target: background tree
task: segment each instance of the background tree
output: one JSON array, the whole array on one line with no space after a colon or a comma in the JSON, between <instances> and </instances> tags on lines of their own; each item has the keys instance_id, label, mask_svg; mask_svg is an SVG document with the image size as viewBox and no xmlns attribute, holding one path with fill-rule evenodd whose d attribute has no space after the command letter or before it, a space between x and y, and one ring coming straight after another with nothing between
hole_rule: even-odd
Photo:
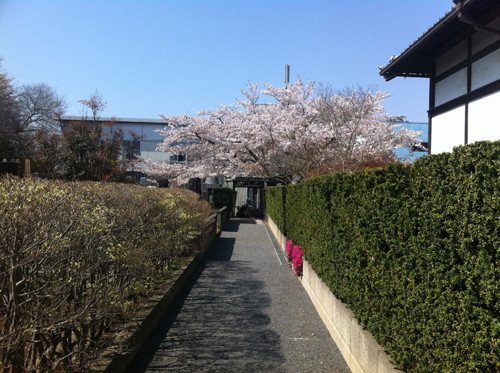
<instances>
[{"instance_id":1,"label":"background tree","mask_svg":"<svg viewBox=\"0 0 500 373\"><path fill-rule=\"evenodd\" d=\"M0 158L4 159L37 157L35 153L38 146L37 140L41 138L52 137L53 133L60 133L58 118L62 115L66 107L66 103L62 97L58 96L54 89L43 83L28 85L24 85L19 88L15 86L11 78L5 73L0 73Z\"/></svg>"},{"instance_id":2,"label":"background tree","mask_svg":"<svg viewBox=\"0 0 500 373\"><path fill-rule=\"evenodd\" d=\"M62 137L61 139L60 117L64 112L67 106L64 98L59 96L53 88L44 83L24 85L18 91L17 99L21 114L21 124L23 132L31 139L34 145L29 156L32 161L32 171L37 172L46 177L57 177L61 175Z\"/></svg>"},{"instance_id":3,"label":"background tree","mask_svg":"<svg viewBox=\"0 0 500 373\"><path fill-rule=\"evenodd\" d=\"M32 172L38 172L43 178L64 178L64 155L63 138L61 131L54 129L48 130L40 129L34 133L36 147L35 147L32 158Z\"/></svg>"},{"instance_id":4,"label":"background tree","mask_svg":"<svg viewBox=\"0 0 500 373\"><path fill-rule=\"evenodd\" d=\"M84 106L82 120L73 121L63 128L64 170L66 177L70 179L105 181L119 176L124 170L124 162L121 158L121 145L124 135L123 130L115 126L115 121L101 121L100 116L106 105L102 97L96 92L87 99L78 101Z\"/></svg>"},{"instance_id":5,"label":"background tree","mask_svg":"<svg viewBox=\"0 0 500 373\"><path fill-rule=\"evenodd\" d=\"M13 85L12 80L6 73L0 72L0 160L5 159L11 159L15 157L19 154L19 150L23 151L25 139L22 132L22 124L20 108L17 101L15 88Z\"/></svg>"},{"instance_id":6,"label":"background tree","mask_svg":"<svg viewBox=\"0 0 500 373\"><path fill-rule=\"evenodd\" d=\"M168 175L181 183L192 177L200 177L220 175L233 176L259 176L276 178L286 183L301 180L310 176L341 171L353 171L375 164L381 164L396 161L393 150L400 147L413 147L420 144L418 137L420 133L402 128L398 131L394 131L398 126L391 125L383 111L382 102L387 96L384 92L360 89L334 92L330 89L323 89L310 82L305 84L300 80L283 87L275 87L268 84L265 90L259 91L257 84L249 86L247 91L241 91L246 98L230 106L223 106L215 110L201 111L198 116L164 117L170 125L160 133L166 137L159 149L166 152L187 154L187 163L171 165L146 162L150 173ZM267 96L266 103L261 104L261 95Z\"/></svg>"},{"instance_id":7,"label":"background tree","mask_svg":"<svg viewBox=\"0 0 500 373\"><path fill-rule=\"evenodd\" d=\"M17 89L6 73L0 73L0 159L27 158L32 159L32 171L41 173L44 177L95 180L107 180L118 177L124 173L128 164L136 159L121 159L121 148L123 137L123 130L115 126L114 120L105 122L100 120L100 116L106 105L102 97L96 92L87 99L78 101L83 105L82 119L68 124L63 128L60 118L67 106L64 98L59 96L54 89L44 83L24 85ZM141 140L139 136L131 134L134 141Z\"/></svg>"},{"instance_id":8,"label":"background tree","mask_svg":"<svg viewBox=\"0 0 500 373\"><path fill-rule=\"evenodd\" d=\"M22 121L22 125L25 131L29 131L44 130L48 132L52 130L60 130L60 125L59 118L65 110L67 105L63 97L58 96L54 89L44 83L37 83L39 84L24 85L20 88L17 99L21 111Z\"/></svg>"}]
</instances>

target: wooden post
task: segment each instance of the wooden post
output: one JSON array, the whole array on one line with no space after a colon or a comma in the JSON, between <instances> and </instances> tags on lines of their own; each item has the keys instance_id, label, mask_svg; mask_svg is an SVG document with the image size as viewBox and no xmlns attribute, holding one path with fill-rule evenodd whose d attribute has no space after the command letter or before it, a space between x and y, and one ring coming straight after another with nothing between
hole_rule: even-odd
<instances>
[{"instance_id":1,"label":"wooden post","mask_svg":"<svg viewBox=\"0 0 500 373\"><path fill-rule=\"evenodd\" d=\"M27 159L25 161L25 178L30 178L31 176L31 172L30 161L31 160Z\"/></svg>"}]
</instances>

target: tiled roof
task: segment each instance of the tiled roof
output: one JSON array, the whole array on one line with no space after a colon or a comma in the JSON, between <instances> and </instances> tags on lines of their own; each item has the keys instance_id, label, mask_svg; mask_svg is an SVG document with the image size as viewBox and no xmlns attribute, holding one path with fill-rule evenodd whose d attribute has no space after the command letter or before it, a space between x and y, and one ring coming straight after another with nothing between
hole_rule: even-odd
<instances>
[{"instance_id":1,"label":"tiled roof","mask_svg":"<svg viewBox=\"0 0 500 373\"><path fill-rule=\"evenodd\" d=\"M408 50L413 46L419 42L435 28L449 16L453 11L456 7L456 5L449 10L451 11L446 12L444 16L440 17L438 21L437 21L430 27L412 43L402 54L406 52ZM389 60L389 64L393 62L394 62L395 59Z\"/></svg>"},{"instance_id":2,"label":"tiled roof","mask_svg":"<svg viewBox=\"0 0 500 373\"><path fill-rule=\"evenodd\" d=\"M389 61L387 65L381 68L380 75L386 76L384 73L390 66L399 60L403 56L406 54L422 41L429 35L430 35L432 31L445 22L447 18L452 18L452 13L456 10L457 6L455 4L449 11L430 27L412 43L400 54L396 56L392 56ZM390 79L385 79L389 80L393 78L392 76ZM420 76L425 76L424 74Z\"/></svg>"},{"instance_id":3,"label":"tiled roof","mask_svg":"<svg viewBox=\"0 0 500 373\"><path fill-rule=\"evenodd\" d=\"M451 9L398 56L393 56L387 65L380 68L380 73L386 80L390 80L397 76L418 77L427 77L431 74L434 58L441 53L447 48L451 47L459 41L466 38L478 29L489 31L483 26L497 17L500 17L500 0L454 0L455 5ZM496 33L500 31L492 30Z\"/></svg>"}]
</instances>

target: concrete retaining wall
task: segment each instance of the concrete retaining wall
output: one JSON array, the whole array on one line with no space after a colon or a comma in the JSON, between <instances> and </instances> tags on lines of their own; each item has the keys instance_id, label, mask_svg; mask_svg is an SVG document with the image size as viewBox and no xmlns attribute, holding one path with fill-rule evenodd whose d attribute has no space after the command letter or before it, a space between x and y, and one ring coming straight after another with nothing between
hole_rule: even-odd
<instances>
[{"instance_id":1,"label":"concrete retaining wall","mask_svg":"<svg viewBox=\"0 0 500 373\"><path fill-rule=\"evenodd\" d=\"M303 269L302 284L335 342L353 373L384 373L388 372L395 373L400 371L391 364L389 355L385 351L375 340L371 334L360 325L353 313L346 305L336 298L324 282L318 276L308 262L304 260ZM285 252L287 239L280 231L274 222L266 215L267 223L282 251Z\"/></svg>"}]
</instances>

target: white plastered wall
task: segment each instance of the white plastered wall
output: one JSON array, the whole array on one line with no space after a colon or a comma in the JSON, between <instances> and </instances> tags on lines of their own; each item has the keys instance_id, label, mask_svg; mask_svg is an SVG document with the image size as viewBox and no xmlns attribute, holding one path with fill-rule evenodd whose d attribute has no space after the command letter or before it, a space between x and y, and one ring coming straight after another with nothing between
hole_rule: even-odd
<instances>
[{"instance_id":1,"label":"white plastered wall","mask_svg":"<svg viewBox=\"0 0 500 373\"><path fill-rule=\"evenodd\" d=\"M497 50L477 61L472 64L471 88L474 90L486 85L487 84L495 81L500 79L500 49Z\"/></svg>"},{"instance_id":2,"label":"white plastered wall","mask_svg":"<svg viewBox=\"0 0 500 373\"><path fill-rule=\"evenodd\" d=\"M431 154L437 154L445 152L451 152L454 146L463 145L465 141L465 106L462 106L432 118L431 137Z\"/></svg>"},{"instance_id":3,"label":"white plastered wall","mask_svg":"<svg viewBox=\"0 0 500 373\"><path fill-rule=\"evenodd\" d=\"M500 140L500 92L498 92L469 103L468 134L468 142L471 143L484 140Z\"/></svg>"},{"instance_id":4,"label":"white plastered wall","mask_svg":"<svg viewBox=\"0 0 500 373\"><path fill-rule=\"evenodd\" d=\"M438 106L451 100L467 93L467 70L468 69L464 68L455 73L439 82L435 86L435 105Z\"/></svg>"}]
</instances>

